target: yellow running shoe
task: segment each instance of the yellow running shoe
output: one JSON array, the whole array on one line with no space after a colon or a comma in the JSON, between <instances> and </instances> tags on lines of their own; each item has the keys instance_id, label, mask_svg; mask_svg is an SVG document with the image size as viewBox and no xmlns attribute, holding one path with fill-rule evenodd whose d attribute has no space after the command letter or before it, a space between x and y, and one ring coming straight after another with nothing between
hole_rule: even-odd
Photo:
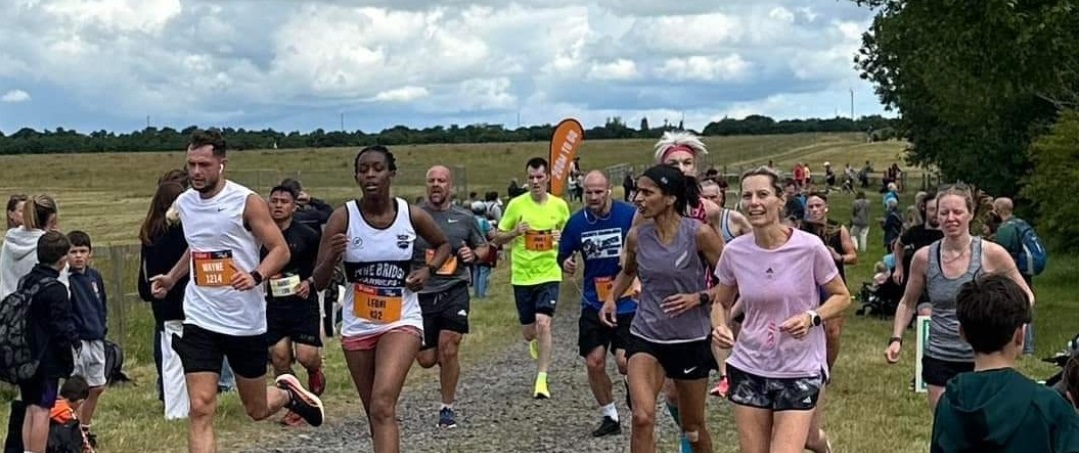
<instances>
[{"instance_id":1,"label":"yellow running shoe","mask_svg":"<svg viewBox=\"0 0 1079 453\"><path fill-rule=\"evenodd\" d=\"M533 360L538 360L539 354L539 349L538 342L535 338L529 342L529 351L530 355Z\"/></svg>"},{"instance_id":2,"label":"yellow running shoe","mask_svg":"<svg viewBox=\"0 0 1079 453\"><path fill-rule=\"evenodd\" d=\"M550 399L550 393L548 388L548 384L546 376L538 375L535 382L534 393L534 399Z\"/></svg>"}]
</instances>

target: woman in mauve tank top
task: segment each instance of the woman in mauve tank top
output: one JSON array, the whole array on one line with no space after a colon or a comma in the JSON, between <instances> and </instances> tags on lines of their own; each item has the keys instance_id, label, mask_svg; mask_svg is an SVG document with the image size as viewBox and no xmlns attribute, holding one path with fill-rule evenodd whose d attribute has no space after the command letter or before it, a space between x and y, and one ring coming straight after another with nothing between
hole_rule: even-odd
<instances>
[{"instance_id":1,"label":"woman in mauve tank top","mask_svg":"<svg viewBox=\"0 0 1079 453\"><path fill-rule=\"evenodd\" d=\"M658 391L665 380L674 380L675 395L681 403L679 419L684 438L694 452L712 451L712 443L705 424L704 412L709 373L717 367L710 349L711 322L704 280L699 277L707 265L718 260L723 248L722 238L712 227L684 216L686 208L699 199L696 182L671 166L659 165L646 170L638 180L638 190L634 200L642 216L650 220L629 230L624 248L625 263L615 280L610 294L623 294L637 277L641 280L641 289L637 311L632 322L626 353L628 360L628 380L633 408L632 452L655 451L654 424ZM617 321L615 300L605 300L600 316L602 323L613 327Z\"/></svg>"},{"instance_id":2,"label":"woman in mauve tank top","mask_svg":"<svg viewBox=\"0 0 1079 453\"><path fill-rule=\"evenodd\" d=\"M904 332L916 313L916 307L924 291L928 293L932 308L929 331L929 342L926 353L923 357L921 377L928 387L928 400L931 413L935 412L936 405L945 390L945 384L954 376L974 369L972 348L960 337L958 320L956 316L956 296L962 285L985 273L1002 273L1015 281L1028 295L1033 306L1034 295L1023 279L1009 253L998 244L970 235L970 225L973 215L973 201L969 189L962 185L947 185L937 192L938 220L945 237L916 251L911 263L905 292L896 312L892 335L885 353L888 363L893 364L899 361Z\"/></svg>"}]
</instances>

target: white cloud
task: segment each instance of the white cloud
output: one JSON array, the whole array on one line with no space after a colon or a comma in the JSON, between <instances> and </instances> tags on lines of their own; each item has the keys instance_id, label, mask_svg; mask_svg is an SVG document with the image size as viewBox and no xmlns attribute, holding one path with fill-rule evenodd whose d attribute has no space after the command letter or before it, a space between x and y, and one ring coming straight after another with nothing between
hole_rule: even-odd
<instances>
[{"instance_id":1,"label":"white cloud","mask_svg":"<svg viewBox=\"0 0 1079 453\"><path fill-rule=\"evenodd\" d=\"M372 99L376 101L397 102L408 102L429 96L429 91L423 87L409 86L380 92Z\"/></svg>"},{"instance_id":2,"label":"white cloud","mask_svg":"<svg viewBox=\"0 0 1079 453\"><path fill-rule=\"evenodd\" d=\"M2 96L0 96L0 102L9 103L19 103L26 102L31 100L30 94L25 91L16 89L17 90L11 90L7 92Z\"/></svg>"},{"instance_id":3,"label":"white cloud","mask_svg":"<svg viewBox=\"0 0 1079 453\"><path fill-rule=\"evenodd\" d=\"M706 81L725 80L735 80L743 78L751 66L738 53L724 57L712 57L696 56L685 58L668 59L658 71L661 76L675 81L692 80Z\"/></svg>"},{"instance_id":4,"label":"white cloud","mask_svg":"<svg viewBox=\"0 0 1079 453\"><path fill-rule=\"evenodd\" d=\"M588 77L597 80L631 80L635 78L639 75L634 61L626 59L619 59L612 62L606 63L594 63L588 73Z\"/></svg>"},{"instance_id":5,"label":"white cloud","mask_svg":"<svg viewBox=\"0 0 1079 453\"><path fill-rule=\"evenodd\" d=\"M842 2L834 5L807 0L762 0L754 2L669 2L658 0L444 0L397 0L274 2L254 0L54 0L17 2L0 19L0 81L64 100L54 105L35 98L35 119L0 117L0 129L17 129L32 120L54 128L53 117L83 118L82 123L58 125L83 129L129 127L147 114L177 122L176 126L222 121L258 124L268 118L297 118L287 127L306 130L325 112L365 112L364 129L378 129L394 123L461 122L460 118L507 122L520 111L525 123L556 121L563 114L602 121L607 116L636 117L658 115L705 122L719 112L743 112L755 107L779 114L807 109L781 100L866 85L858 80L851 62L872 12Z\"/></svg>"}]
</instances>

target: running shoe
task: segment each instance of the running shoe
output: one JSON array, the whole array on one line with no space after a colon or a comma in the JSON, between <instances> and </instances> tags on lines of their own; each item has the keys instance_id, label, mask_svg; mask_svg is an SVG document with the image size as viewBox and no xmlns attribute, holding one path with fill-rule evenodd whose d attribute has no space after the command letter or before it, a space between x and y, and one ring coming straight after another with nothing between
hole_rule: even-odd
<instances>
[{"instance_id":1,"label":"running shoe","mask_svg":"<svg viewBox=\"0 0 1079 453\"><path fill-rule=\"evenodd\" d=\"M592 437L600 437L608 435L621 434L621 427L619 422L607 416L604 416L600 426L592 432Z\"/></svg>"},{"instance_id":2,"label":"running shoe","mask_svg":"<svg viewBox=\"0 0 1079 453\"><path fill-rule=\"evenodd\" d=\"M455 414L452 408L447 407L443 407L439 412L439 419L438 428L455 428L457 425L455 419Z\"/></svg>"},{"instance_id":3,"label":"running shoe","mask_svg":"<svg viewBox=\"0 0 1079 453\"><path fill-rule=\"evenodd\" d=\"M325 390L326 378L322 367L313 372L308 372L308 387L312 393L317 396L321 396Z\"/></svg>"},{"instance_id":4,"label":"running shoe","mask_svg":"<svg viewBox=\"0 0 1079 453\"><path fill-rule=\"evenodd\" d=\"M550 393L548 388L548 384L547 380L537 376L534 389L534 399L550 399Z\"/></svg>"},{"instance_id":5,"label":"running shoe","mask_svg":"<svg viewBox=\"0 0 1079 453\"><path fill-rule=\"evenodd\" d=\"M538 342L535 338L529 342L529 351L530 355L533 360L538 360L539 356L539 349Z\"/></svg>"},{"instance_id":6,"label":"running shoe","mask_svg":"<svg viewBox=\"0 0 1079 453\"><path fill-rule=\"evenodd\" d=\"M296 413L301 417L309 424L315 427L320 426L324 421L325 414L322 402L317 396L305 390L297 379L292 374L284 374L276 378L275 384L279 388L286 390L289 395L289 401L285 407L289 410Z\"/></svg>"},{"instance_id":7,"label":"running shoe","mask_svg":"<svg viewBox=\"0 0 1079 453\"><path fill-rule=\"evenodd\" d=\"M721 376L720 380L719 380L714 388L710 392L711 395L719 397L724 398L726 397L729 391L729 382L726 376Z\"/></svg>"}]
</instances>

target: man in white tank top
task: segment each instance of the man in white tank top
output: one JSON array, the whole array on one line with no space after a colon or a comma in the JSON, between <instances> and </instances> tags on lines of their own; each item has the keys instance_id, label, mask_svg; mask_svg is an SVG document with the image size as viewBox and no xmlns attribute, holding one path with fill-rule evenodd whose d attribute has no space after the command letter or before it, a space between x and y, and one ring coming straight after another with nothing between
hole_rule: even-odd
<instances>
[{"instance_id":1,"label":"man in white tank top","mask_svg":"<svg viewBox=\"0 0 1079 453\"><path fill-rule=\"evenodd\" d=\"M294 376L287 374L278 377L275 386L266 388L264 382L269 353L265 344L266 322L263 276L277 274L289 259L289 251L280 230L271 218L266 201L249 189L221 177L227 163L225 142L218 131L194 131L187 152L187 162L192 188L180 195L175 203L189 248L170 273L151 278L154 297L164 297L177 280L190 272L194 274L186 288L184 303L185 320L182 334L173 339L173 347L181 358L190 401L189 452L216 452L212 423L216 405L217 386L223 359L227 358L235 374L240 397L248 415L255 420L263 420L286 407L314 426L322 425L324 415L321 400L303 388ZM260 243L268 250L265 260L259 260Z\"/></svg>"}]
</instances>

